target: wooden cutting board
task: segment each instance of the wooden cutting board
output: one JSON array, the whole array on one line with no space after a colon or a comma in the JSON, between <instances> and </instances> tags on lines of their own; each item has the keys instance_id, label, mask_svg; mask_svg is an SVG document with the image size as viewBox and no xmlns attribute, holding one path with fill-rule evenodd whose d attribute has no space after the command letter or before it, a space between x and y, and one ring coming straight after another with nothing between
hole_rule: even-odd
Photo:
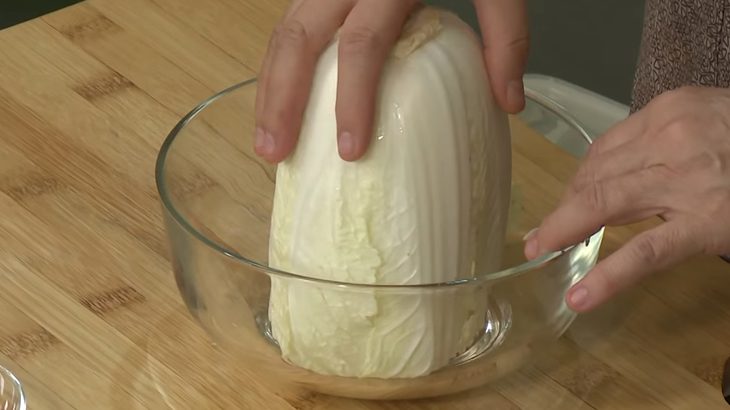
<instances>
[{"instance_id":1,"label":"wooden cutting board","mask_svg":"<svg viewBox=\"0 0 730 410\"><path fill-rule=\"evenodd\" d=\"M25 385L31 409L531 409L727 409L720 390L723 361L730 357L730 266L715 258L696 258L650 279L596 312L581 316L561 341L537 362L501 382L460 395L432 400L393 402L362 402L318 395L276 395L257 380L257 369L232 366L188 315L174 284L153 177L154 159L162 140L179 118L198 102L230 85L253 76L263 56L269 33L287 5L285 0L92 0L0 32L0 330L0 363L14 371ZM559 158L533 149L530 144L516 144L518 153L555 177L568 178ZM603 253L612 252L646 224L607 230ZM529 131L516 126L516 140Z\"/></svg>"}]
</instances>

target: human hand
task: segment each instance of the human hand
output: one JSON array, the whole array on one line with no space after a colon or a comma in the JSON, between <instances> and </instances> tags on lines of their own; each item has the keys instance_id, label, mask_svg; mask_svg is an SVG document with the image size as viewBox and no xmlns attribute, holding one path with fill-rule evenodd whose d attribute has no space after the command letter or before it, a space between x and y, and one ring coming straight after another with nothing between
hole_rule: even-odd
<instances>
[{"instance_id":1,"label":"human hand","mask_svg":"<svg viewBox=\"0 0 730 410\"><path fill-rule=\"evenodd\" d=\"M662 94L637 113L615 126L593 144L560 204L528 239L525 246L525 254L530 260L546 252L554 251L582 241L603 226L630 224L656 215L665 221L658 226L639 234L614 253L598 263L582 280L570 289L567 295L567 303L574 311L587 311L599 305L648 274L670 267L691 256L699 254L720 255L730 254L730 90L715 88L683 88Z\"/></svg>"},{"instance_id":2,"label":"human hand","mask_svg":"<svg viewBox=\"0 0 730 410\"><path fill-rule=\"evenodd\" d=\"M344 160L353 161L359 159L367 150L371 137L377 87L382 68L409 15L421 2L416 0L295 0L272 36L262 65L256 102L256 124L255 153L274 164L285 159L295 147L309 95L315 68L319 55L341 27L338 50L338 82L336 109L339 154ZM495 98L502 109L510 113L520 112L525 104L522 79L528 48L527 24L524 0L474 0L484 40L484 58Z\"/></svg>"}]
</instances>

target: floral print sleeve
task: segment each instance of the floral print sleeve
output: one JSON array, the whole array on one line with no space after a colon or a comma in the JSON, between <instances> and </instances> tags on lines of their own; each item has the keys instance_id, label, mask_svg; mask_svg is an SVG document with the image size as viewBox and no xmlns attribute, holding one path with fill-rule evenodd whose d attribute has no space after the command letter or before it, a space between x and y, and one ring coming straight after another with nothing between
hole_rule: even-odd
<instances>
[{"instance_id":1,"label":"floral print sleeve","mask_svg":"<svg viewBox=\"0 0 730 410\"><path fill-rule=\"evenodd\" d=\"M663 92L686 85L693 85L719 87L730 87L730 0L646 0L645 20L639 59L635 76L631 112L640 109L652 99Z\"/></svg>"}]
</instances>

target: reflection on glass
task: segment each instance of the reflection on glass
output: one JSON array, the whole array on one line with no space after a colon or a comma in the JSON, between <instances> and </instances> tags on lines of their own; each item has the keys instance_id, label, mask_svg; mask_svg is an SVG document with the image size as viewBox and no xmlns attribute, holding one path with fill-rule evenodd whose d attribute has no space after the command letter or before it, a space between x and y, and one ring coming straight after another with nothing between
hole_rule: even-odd
<instances>
[{"instance_id":1,"label":"reflection on glass","mask_svg":"<svg viewBox=\"0 0 730 410\"><path fill-rule=\"evenodd\" d=\"M0 366L0 410L26 410L26 405L25 398L21 383L14 374L4 367Z\"/></svg>"}]
</instances>

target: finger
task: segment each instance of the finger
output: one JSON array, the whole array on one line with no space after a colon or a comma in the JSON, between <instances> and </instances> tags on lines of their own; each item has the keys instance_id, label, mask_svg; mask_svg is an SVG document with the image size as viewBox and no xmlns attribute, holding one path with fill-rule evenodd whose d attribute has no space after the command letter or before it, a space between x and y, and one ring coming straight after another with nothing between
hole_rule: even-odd
<instances>
[{"instance_id":1,"label":"finger","mask_svg":"<svg viewBox=\"0 0 730 410\"><path fill-rule=\"evenodd\" d=\"M584 312L592 309L605 302L622 290L632 285L647 275L667 268L687 258L700 253L702 249L701 230L696 226L684 220L661 224L655 228L638 235L614 253L602 261L583 279L571 288L566 296L566 300L570 308L579 312Z\"/></svg>"},{"instance_id":2,"label":"finger","mask_svg":"<svg viewBox=\"0 0 730 410\"><path fill-rule=\"evenodd\" d=\"M524 0L474 0L484 44L484 58L495 98L502 109L513 114L523 110L525 102L523 78L529 47L529 40L526 7Z\"/></svg>"},{"instance_id":3,"label":"finger","mask_svg":"<svg viewBox=\"0 0 730 410\"><path fill-rule=\"evenodd\" d=\"M525 256L530 260L544 253L559 250L584 240L605 225L612 224L621 224L635 222L663 212L662 206L664 202L663 194L665 181L662 174L653 168L648 168L616 178L595 182L560 204L555 211L546 217L538 229L529 237L525 246Z\"/></svg>"},{"instance_id":4,"label":"finger","mask_svg":"<svg viewBox=\"0 0 730 410\"><path fill-rule=\"evenodd\" d=\"M256 153L271 162L279 162L288 156L295 146L301 126L302 117L308 101L315 66L320 53L333 37L352 7L352 1L336 0L306 0L300 7L281 23L274 35L272 55L267 72L265 95L256 133Z\"/></svg>"},{"instance_id":5,"label":"finger","mask_svg":"<svg viewBox=\"0 0 730 410\"><path fill-rule=\"evenodd\" d=\"M268 87L268 73L270 69L273 52L275 48L275 42L276 36L274 32L269 37L266 52L259 71L257 90L255 104L256 121L259 121L263 112L265 101L266 90ZM286 20L294 14L304 2L304 0L295 0L287 10L282 18L282 21Z\"/></svg>"},{"instance_id":6,"label":"finger","mask_svg":"<svg viewBox=\"0 0 730 410\"><path fill-rule=\"evenodd\" d=\"M275 48L274 41L275 36L273 34L269 39L266 53L262 62L257 82L258 82L255 104L255 113L257 125L258 127L263 114L265 102L265 97L269 84L268 80L269 78L268 73L270 69L273 52L271 51Z\"/></svg>"},{"instance_id":7,"label":"finger","mask_svg":"<svg viewBox=\"0 0 730 410\"><path fill-rule=\"evenodd\" d=\"M359 159L367 150L371 137L378 83L383 66L390 51L399 36L403 26L412 9L418 2L414 0L361 0L354 8L343 25L339 39L338 60L338 79L336 109L338 136L338 150L342 159L352 161Z\"/></svg>"}]
</instances>

